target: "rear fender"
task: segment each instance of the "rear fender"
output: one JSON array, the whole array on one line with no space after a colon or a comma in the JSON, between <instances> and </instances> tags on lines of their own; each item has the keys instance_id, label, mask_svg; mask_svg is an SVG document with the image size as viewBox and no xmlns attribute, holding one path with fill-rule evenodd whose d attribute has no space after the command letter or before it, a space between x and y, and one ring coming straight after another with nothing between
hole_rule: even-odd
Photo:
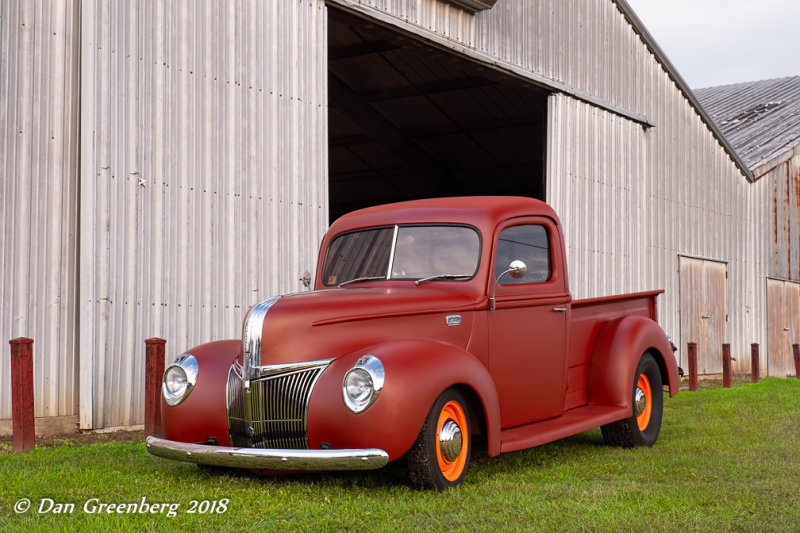
<instances>
[{"instance_id":1,"label":"rear fender","mask_svg":"<svg viewBox=\"0 0 800 533\"><path fill-rule=\"evenodd\" d=\"M487 370L473 355L453 345L438 341L410 339L383 343L345 355L332 362L316 383L309 405L308 416L308 429L309 445L312 449L328 446L335 449L381 448L387 452L391 461L399 458L413 445L435 400L445 390L453 386L464 386L470 389L478 399L486 424L489 453L492 457L500 452L499 422L500 418L496 388ZM383 388L374 404L359 414L352 413L343 403L342 384L345 375L362 355L372 355L381 360L385 370L385 379Z\"/></svg>"},{"instance_id":2,"label":"rear fender","mask_svg":"<svg viewBox=\"0 0 800 533\"><path fill-rule=\"evenodd\" d=\"M650 352L655 358L661 371L663 383L669 387L670 396L674 396L679 391L679 379L677 365L668 338L658 324L650 318L639 316L628 316L611 321L605 325L599 334L594 347L589 370L588 383L588 396L590 405L600 405L631 406L632 398L632 385L639 360L645 352Z\"/></svg>"}]
</instances>

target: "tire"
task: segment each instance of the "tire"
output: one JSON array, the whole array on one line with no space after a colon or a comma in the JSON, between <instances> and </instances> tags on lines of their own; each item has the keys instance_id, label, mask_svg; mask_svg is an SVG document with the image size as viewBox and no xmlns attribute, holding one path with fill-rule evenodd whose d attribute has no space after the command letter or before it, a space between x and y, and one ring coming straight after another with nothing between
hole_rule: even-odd
<instances>
[{"instance_id":1,"label":"tire","mask_svg":"<svg viewBox=\"0 0 800 533\"><path fill-rule=\"evenodd\" d=\"M448 389L438 397L430 411L416 441L407 454L409 473L412 483L419 487L440 490L460 485L466 477L472 449L470 419L466 401L460 392L454 389Z\"/></svg>"},{"instance_id":2,"label":"tire","mask_svg":"<svg viewBox=\"0 0 800 533\"><path fill-rule=\"evenodd\" d=\"M632 396L632 416L628 418L602 426L601 429L604 440L608 445L628 448L644 446L649 447L655 443L659 435L663 409L663 395L661 374L655 359L650 353L644 353L639 362L634 377Z\"/></svg>"}]
</instances>

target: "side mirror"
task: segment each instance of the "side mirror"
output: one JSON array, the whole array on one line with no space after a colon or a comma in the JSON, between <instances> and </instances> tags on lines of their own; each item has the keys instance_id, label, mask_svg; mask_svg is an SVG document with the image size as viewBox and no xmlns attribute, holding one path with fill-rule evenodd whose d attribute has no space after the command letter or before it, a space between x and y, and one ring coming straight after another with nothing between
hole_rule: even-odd
<instances>
[{"instance_id":1,"label":"side mirror","mask_svg":"<svg viewBox=\"0 0 800 533\"><path fill-rule=\"evenodd\" d=\"M503 273L509 273L513 279L519 279L525 276L527 272L527 266L523 261L519 260L515 260L510 263L508 270Z\"/></svg>"},{"instance_id":2,"label":"side mirror","mask_svg":"<svg viewBox=\"0 0 800 533\"><path fill-rule=\"evenodd\" d=\"M510 274L512 278L519 279L525 276L527 272L527 266L522 260L514 260L509 265L508 269L503 272L497 279L493 287L490 299L491 304L490 309L495 310L495 295L497 287L500 281L506 274Z\"/></svg>"},{"instance_id":3,"label":"side mirror","mask_svg":"<svg viewBox=\"0 0 800 533\"><path fill-rule=\"evenodd\" d=\"M309 272L305 271L302 276L299 280L303 285L306 290L312 290L310 289L311 283L311 276Z\"/></svg>"}]
</instances>

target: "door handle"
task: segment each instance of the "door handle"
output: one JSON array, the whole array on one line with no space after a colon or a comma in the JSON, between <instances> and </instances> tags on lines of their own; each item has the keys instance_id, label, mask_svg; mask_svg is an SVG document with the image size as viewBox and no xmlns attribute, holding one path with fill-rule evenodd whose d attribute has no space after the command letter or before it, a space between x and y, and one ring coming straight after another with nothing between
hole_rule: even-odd
<instances>
[{"instance_id":1,"label":"door handle","mask_svg":"<svg viewBox=\"0 0 800 533\"><path fill-rule=\"evenodd\" d=\"M556 307L552 309L557 312L566 312L567 310L567 308L565 307Z\"/></svg>"},{"instance_id":2,"label":"door handle","mask_svg":"<svg viewBox=\"0 0 800 533\"><path fill-rule=\"evenodd\" d=\"M789 327L785 327L784 326L783 331L787 331L787 333L790 329Z\"/></svg>"},{"instance_id":3,"label":"door handle","mask_svg":"<svg viewBox=\"0 0 800 533\"><path fill-rule=\"evenodd\" d=\"M701 318L704 319L709 319L712 317L709 315L702 315Z\"/></svg>"}]
</instances>

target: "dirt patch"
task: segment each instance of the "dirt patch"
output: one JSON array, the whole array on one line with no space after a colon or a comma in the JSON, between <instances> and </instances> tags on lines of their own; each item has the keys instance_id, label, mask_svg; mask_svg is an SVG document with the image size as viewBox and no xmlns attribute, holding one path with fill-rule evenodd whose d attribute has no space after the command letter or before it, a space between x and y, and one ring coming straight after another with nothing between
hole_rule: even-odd
<instances>
[{"instance_id":1,"label":"dirt patch","mask_svg":"<svg viewBox=\"0 0 800 533\"><path fill-rule=\"evenodd\" d=\"M711 375L707 376L698 376L698 390L717 389L723 388L723 380L721 375ZM736 375L732 377L732 387L747 385L752 383L750 375ZM680 387L680 391L689 391L689 380L688 376L684 376L681 380Z\"/></svg>"},{"instance_id":2,"label":"dirt patch","mask_svg":"<svg viewBox=\"0 0 800 533\"><path fill-rule=\"evenodd\" d=\"M111 432L95 432L91 431L51 436L36 437L35 443L37 447L80 446L102 443L139 443L144 444L145 438L143 430L129 431L122 430ZM0 454L13 453L13 436L0 436Z\"/></svg>"}]
</instances>

